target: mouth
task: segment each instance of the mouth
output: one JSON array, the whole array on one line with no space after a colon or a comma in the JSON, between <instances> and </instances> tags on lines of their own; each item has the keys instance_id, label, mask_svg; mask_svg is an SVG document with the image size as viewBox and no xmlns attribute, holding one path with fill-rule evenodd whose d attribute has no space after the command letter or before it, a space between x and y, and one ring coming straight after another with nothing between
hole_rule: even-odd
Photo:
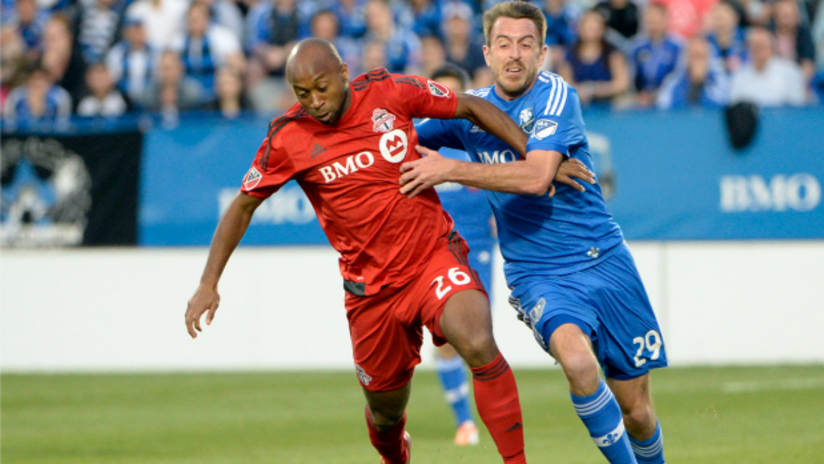
<instances>
[{"instance_id":1,"label":"mouth","mask_svg":"<svg viewBox=\"0 0 824 464\"><path fill-rule=\"evenodd\" d=\"M325 123L329 122L332 118L332 112L328 112L321 115L317 115L316 118L317 120Z\"/></svg>"},{"instance_id":2,"label":"mouth","mask_svg":"<svg viewBox=\"0 0 824 464\"><path fill-rule=\"evenodd\" d=\"M504 68L505 73L510 76L516 76L520 75L523 71L524 70L522 67L518 66L509 66Z\"/></svg>"}]
</instances>

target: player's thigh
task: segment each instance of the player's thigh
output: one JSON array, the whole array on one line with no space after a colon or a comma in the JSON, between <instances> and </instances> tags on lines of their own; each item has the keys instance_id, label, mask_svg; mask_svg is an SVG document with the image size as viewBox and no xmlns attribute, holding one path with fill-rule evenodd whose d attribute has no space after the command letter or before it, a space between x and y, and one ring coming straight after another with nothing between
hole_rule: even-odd
<instances>
[{"instance_id":1,"label":"player's thigh","mask_svg":"<svg viewBox=\"0 0 824 464\"><path fill-rule=\"evenodd\" d=\"M422 343L422 329L420 324L409 326L399 315L398 309L407 307L406 296L403 290L385 288L376 295L361 297L350 294L346 294L346 304L356 372L363 389L373 392L383 392L396 390L405 387L411 378L415 366L420 363L420 350Z\"/></svg>"},{"instance_id":2,"label":"player's thigh","mask_svg":"<svg viewBox=\"0 0 824 464\"><path fill-rule=\"evenodd\" d=\"M419 319L430 331L437 347L448 341L443 328L445 324L451 333L458 331L491 331L491 317L488 297L479 278L468 262L466 242L454 231L447 242L431 256L421 277L417 281L412 295L417 298L420 309Z\"/></svg>"},{"instance_id":3,"label":"player's thigh","mask_svg":"<svg viewBox=\"0 0 824 464\"><path fill-rule=\"evenodd\" d=\"M650 369L665 367L667 363L666 351L660 328L641 280L628 249L624 248L621 252L613 256L607 261L592 269L598 284L593 286L593 303L601 323L599 334L605 347L607 355L602 364L606 377L618 380L629 380L645 375Z\"/></svg>"}]
</instances>

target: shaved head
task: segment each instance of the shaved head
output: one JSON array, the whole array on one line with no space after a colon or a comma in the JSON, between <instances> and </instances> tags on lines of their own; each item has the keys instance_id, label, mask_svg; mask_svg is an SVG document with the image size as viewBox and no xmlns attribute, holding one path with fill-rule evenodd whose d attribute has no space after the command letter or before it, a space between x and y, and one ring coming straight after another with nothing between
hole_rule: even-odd
<instances>
[{"instance_id":1,"label":"shaved head","mask_svg":"<svg viewBox=\"0 0 824 464\"><path fill-rule=\"evenodd\" d=\"M288 57L286 65L286 74L287 80L291 83L294 77L301 77L302 75L309 74L313 75L321 72L338 70L344 63L337 50L332 43L320 38L309 38L299 42L293 48Z\"/></svg>"},{"instance_id":2,"label":"shaved head","mask_svg":"<svg viewBox=\"0 0 824 464\"><path fill-rule=\"evenodd\" d=\"M348 68L341 58L335 47L328 41L318 38L310 38L299 42L290 52L286 65L286 79L292 87L301 106L314 118L324 124L330 125L336 123L348 109L352 100L351 90L348 83Z\"/></svg>"}]
</instances>

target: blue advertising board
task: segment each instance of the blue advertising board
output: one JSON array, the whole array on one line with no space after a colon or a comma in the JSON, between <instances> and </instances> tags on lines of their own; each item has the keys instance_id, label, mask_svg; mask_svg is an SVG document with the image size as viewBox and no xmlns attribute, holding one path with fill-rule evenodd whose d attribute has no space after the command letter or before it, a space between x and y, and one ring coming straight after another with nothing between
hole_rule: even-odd
<instances>
[{"instance_id":1,"label":"blue advertising board","mask_svg":"<svg viewBox=\"0 0 824 464\"><path fill-rule=\"evenodd\" d=\"M822 183L824 179L824 110L814 108L764 111L760 116L758 133L750 148L736 152L728 144L722 111L598 113L584 114L601 181L612 180L608 205L629 240L824 239L824 207L822 203ZM266 133L268 121L216 122L200 121L169 130L153 129L146 134L143 157L139 225L139 244L149 246L208 245L223 210L234 197ZM242 243L248 245L328 244L308 200L293 181L261 205Z\"/></svg>"}]
</instances>

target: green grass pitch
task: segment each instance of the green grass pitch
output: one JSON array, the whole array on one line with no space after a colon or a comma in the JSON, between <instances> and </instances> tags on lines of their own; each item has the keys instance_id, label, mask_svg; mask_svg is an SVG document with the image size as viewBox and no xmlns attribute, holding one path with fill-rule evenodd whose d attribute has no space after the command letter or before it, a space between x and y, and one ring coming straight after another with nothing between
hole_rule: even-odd
<instances>
[{"instance_id":1,"label":"green grass pitch","mask_svg":"<svg viewBox=\"0 0 824 464\"><path fill-rule=\"evenodd\" d=\"M363 417L364 400L353 372L251 373L108 375L2 375L2 464L145 464L378 463L379 457L369 444ZM685 368L654 371L653 390L664 430L668 463L824 464L824 365L763 368ZM561 373L557 370L516 370L524 413L527 454L531 463L604 463L571 406ZM413 463L501 463L489 435L483 430L480 446L460 449L451 444L455 427L432 372L416 373L407 426L413 438Z\"/></svg>"}]
</instances>

